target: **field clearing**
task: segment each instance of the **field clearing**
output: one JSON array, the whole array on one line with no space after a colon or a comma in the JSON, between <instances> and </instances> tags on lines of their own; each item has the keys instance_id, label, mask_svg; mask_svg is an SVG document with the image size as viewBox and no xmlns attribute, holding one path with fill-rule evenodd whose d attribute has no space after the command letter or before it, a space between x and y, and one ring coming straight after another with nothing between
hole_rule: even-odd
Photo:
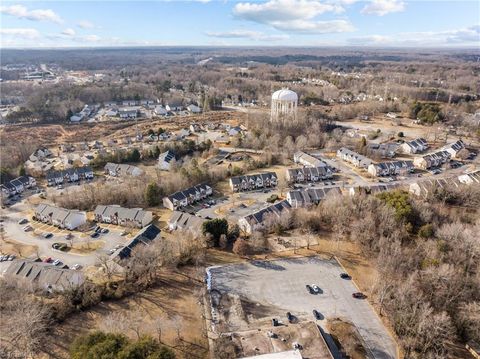
<instances>
[{"instance_id":1,"label":"field clearing","mask_svg":"<svg viewBox=\"0 0 480 359\"><path fill-rule=\"evenodd\" d=\"M56 327L50 338L52 351L43 357L68 358L68 348L75 336L108 326L109 318L112 313L128 322L132 322L132 328L138 328L140 335L150 335L161 340L163 344L172 348L179 358L206 358L208 351L208 342L204 335L205 329L205 322L202 316L202 309L197 293L203 284L195 279L195 274L190 267L180 272L168 273L162 273L156 286L148 290L117 301L103 302L91 309L75 314ZM134 329L130 329L122 332L133 339L137 337Z\"/></svg>"}]
</instances>

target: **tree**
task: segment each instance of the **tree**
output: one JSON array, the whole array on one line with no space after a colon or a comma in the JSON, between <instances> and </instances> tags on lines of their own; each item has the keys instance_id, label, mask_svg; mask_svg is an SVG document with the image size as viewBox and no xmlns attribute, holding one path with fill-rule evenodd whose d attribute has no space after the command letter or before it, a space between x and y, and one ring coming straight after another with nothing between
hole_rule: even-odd
<instances>
[{"instance_id":1,"label":"tree","mask_svg":"<svg viewBox=\"0 0 480 359\"><path fill-rule=\"evenodd\" d=\"M209 220L204 222L202 226L202 232L205 236L208 233L212 235L213 237L214 245L217 246L219 245L220 236L223 234L226 235L228 234L228 223L226 219L223 219L217 218L215 219Z\"/></svg>"},{"instance_id":2,"label":"tree","mask_svg":"<svg viewBox=\"0 0 480 359\"><path fill-rule=\"evenodd\" d=\"M99 358L108 359L174 359L175 355L171 350L166 347L162 346L152 338L147 336L143 336L136 341L131 341L125 336L121 334L105 333L100 331L96 331L88 334L77 337L70 348L70 354L72 359L95 359Z\"/></svg>"},{"instance_id":3,"label":"tree","mask_svg":"<svg viewBox=\"0 0 480 359\"><path fill-rule=\"evenodd\" d=\"M136 148L134 148L130 153L128 157L128 161L131 162L139 162L141 158L141 155L138 149Z\"/></svg>"},{"instance_id":4,"label":"tree","mask_svg":"<svg viewBox=\"0 0 480 359\"><path fill-rule=\"evenodd\" d=\"M149 206L155 206L159 204L160 202L161 190L159 186L156 183L152 182L147 187L145 191L145 200Z\"/></svg>"},{"instance_id":5,"label":"tree","mask_svg":"<svg viewBox=\"0 0 480 359\"><path fill-rule=\"evenodd\" d=\"M26 175L26 171L24 166L22 165L20 168L19 172L19 176L24 176Z\"/></svg>"}]
</instances>

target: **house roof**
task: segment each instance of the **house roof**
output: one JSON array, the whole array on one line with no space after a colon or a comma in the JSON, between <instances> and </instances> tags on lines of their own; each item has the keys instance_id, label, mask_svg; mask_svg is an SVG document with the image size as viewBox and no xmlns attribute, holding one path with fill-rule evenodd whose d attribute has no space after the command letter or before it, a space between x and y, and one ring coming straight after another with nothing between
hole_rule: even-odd
<instances>
[{"instance_id":1,"label":"house roof","mask_svg":"<svg viewBox=\"0 0 480 359\"><path fill-rule=\"evenodd\" d=\"M255 182L258 180L268 180L277 179L277 176L275 172L267 172L265 173L261 173L249 175L245 175L232 177L230 179L231 183L235 185L244 182Z\"/></svg>"},{"instance_id":2,"label":"house roof","mask_svg":"<svg viewBox=\"0 0 480 359\"><path fill-rule=\"evenodd\" d=\"M176 159L176 157L173 151L167 150L167 151L159 155L159 159L158 157L159 162L163 162L170 163L171 161Z\"/></svg>"},{"instance_id":3,"label":"house roof","mask_svg":"<svg viewBox=\"0 0 480 359\"><path fill-rule=\"evenodd\" d=\"M93 213L96 215L100 215L105 217L109 217L116 216L121 220L136 221L142 222L146 216L151 216L152 212L143 210L139 208L125 208L118 205L108 205L106 206L102 205L98 205Z\"/></svg>"},{"instance_id":4,"label":"house roof","mask_svg":"<svg viewBox=\"0 0 480 359\"><path fill-rule=\"evenodd\" d=\"M184 229L197 230L201 229L202 226L206 219L199 217L183 212L178 211L174 211L168 221L169 225L175 224L177 228L182 230Z\"/></svg>"},{"instance_id":5,"label":"house roof","mask_svg":"<svg viewBox=\"0 0 480 359\"><path fill-rule=\"evenodd\" d=\"M167 198L172 202L175 200L180 201L190 196L194 196L197 193L205 192L212 187L204 183L203 183L180 191L174 193L166 197Z\"/></svg>"},{"instance_id":6,"label":"house roof","mask_svg":"<svg viewBox=\"0 0 480 359\"><path fill-rule=\"evenodd\" d=\"M248 215L243 218L246 221L251 225L259 224L263 223L267 215L271 214L279 216L282 211L287 210L291 208L290 204L285 200L255 212Z\"/></svg>"},{"instance_id":7,"label":"house roof","mask_svg":"<svg viewBox=\"0 0 480 359\"><path fill-rule=\"evenodd\" d=\"M30 260L14 260L7 269L5 275L25 280L39 287L45 288L50 286L54 289L61 290L81 285L84 281L83 273L78 271L56 267L48 263L39 262Z\"/></svg>"},{"instance_id":8,"label":"house roof","mask_svg":"<svg viewBox=\"0 0 480 359\"><path fill-rule=\"evenodd\" d=\"M130 256L133 249L135 247L139 244L148 245L154 240L158 238L160 234L161 230L153 224L150 224L138 232L134 238L118 253L118 258L123 259L127 258Z\"/></svg>"}]
</instances>

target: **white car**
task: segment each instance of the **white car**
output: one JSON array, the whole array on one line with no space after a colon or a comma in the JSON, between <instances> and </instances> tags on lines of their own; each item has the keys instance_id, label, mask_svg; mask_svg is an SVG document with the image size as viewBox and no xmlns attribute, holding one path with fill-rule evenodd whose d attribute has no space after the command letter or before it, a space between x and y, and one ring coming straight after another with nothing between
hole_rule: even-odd
<instances>
[{"instance_id":1,"label":"white car","mask_svg":"<svg viewBox=\"0 0 480 359\"><path fill-rule=\"evenodd\" d=\"M78 270L82 269L82 265L78 264L74 264L72 267L73 270Z\"/></svg>"},{"instance_id":2,"label":"white car","mask_svg":"<svg viewBox=\"0 0 480 359\"><path fill-rule=\"evenodd\" d=\"M57 259L53 261L52 264L52 265L57 266L61 265L63 263L58 259Z\"/></svg>"},{"instance_id":3,"label":"white car","mask_svg":"<svg viewBox=\"0 0 480 359\"><path fill-rule=\"evenodd\" d=\"M22 218L24 219L19 220L18 223L18 224L22 225L28 223L28 219Z\"/></svg>"},{"instance_id":4,"label":"white car","mask_svg":"<svg viewBox=\"0 0 480 359\"><path fill-rule=\"evenodd\" d=\"M321 291L319 287L317 285L313 284L311 286L314 292L316 293L320 293Z\"/></svg>"},{"instance_id":5,"label":"white car","mask_svg":"<svg viewBox=\"0 0 480 359\"><path fill-rule=\"evenodd\" d=\"M23 227L23 231L27 232L33 230L33 227L29 225L25 225L27 226Z\"/></svg>"}]
</instances>

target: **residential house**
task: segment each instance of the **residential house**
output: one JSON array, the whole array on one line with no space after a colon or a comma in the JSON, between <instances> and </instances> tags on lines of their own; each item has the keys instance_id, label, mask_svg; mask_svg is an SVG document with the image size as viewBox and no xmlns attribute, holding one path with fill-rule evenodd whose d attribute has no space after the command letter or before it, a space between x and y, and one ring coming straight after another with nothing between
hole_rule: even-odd
<instances>
[{"instance_id":1,"label":"residential house","mask_svg":"<svg viewBox=\"0 0 480 359\"><path fill-rule=\"evenodd\" d=\"M349 195L351 196L363 194L375 194L380 193L386 191L393 190L399 187L399 184L394 183L391 183L387 184L380 184L376 185L366 186L351 187L349 190Z\"/></svg>"},{"instance_id":2,"label":"residential house","mask_svg":"<svg viewBox=\"0 0 480 359\"><path fill-rule=\"evenodd\" d=\"M350 163L356 167L367 169L373 162L372 160L347 148L343 147L337 151L337 157L345 161Z\"/></svg>"},{"instance_id":3,"label":"residential house","mask_svg":"<svg viewBox=\"0 0 480 359\"><path fill-rule=\"evenodd\" d=\"M40 160L40 161L43 160L48 157L52 156L52 152L47 148L45 147L41 147L43 148L39 148L36 150L30 155L29 160L33 162Z\"/></svg>"},{"instance_id":4,"label":"residential house","mask_svg":"<svg viewBox=\"0 0 480 359\"><path fill-rule=\"evenodd\" d=\"M73 230L82 225L86 223L86 213L78 211L70 210L45 204L39 204L36 208L34 214L35 219L45 223L70 230Z\"/></svg>"},{"instance_id":5,"label":"residential house","mask_svg":"<svg viewBox=\"0 0 480 359\"><path fill-rule=\"evenodd\" d=\"M201 125L196 123L192 123L189 128L191 133L197 133L202 131L202 127Z\"/></svg>"},{"instance_id":6,"label":"residential house","mask_svg":"<svg viewBox=\"0 0 480 359\"><path fill-rule=\"evenodd\" d=\"M94 212L94 217L96 222L105 223L109 223L117 225L135 227L142 228L146 226L152 222L153 218L153 214L149 211L145 211L139 208L124 208L118 205L98 205Z\"/></svg>"},{"instance_id":7,"label":"residential house","mask_svg":"<svg viewBox=\"0 0 480 359\"><path fill-rule=\"evenodd\" d=\"M375 143L369 143L367 146L367 155L372 156L384 158L393 158L396 154L397 151L399 147L399 145L395 143L385 143L381 144Z\"/></svg>"},{"instance_id":8,"label":"residential house","mask_svg":"<svg viewBox=\"0 0 480 359\"><path fill-rule=\"evenodd\" d=\"M265 172L267 173L262 173L250 175L246 175L233 177L230 178L230 185L231 189L235 192L244 191L249 191L261 188L272 187L277 186L278 180L277 176L275 172Z\"/></svg>"},{"instance_id":9,"label":"residential house","mask_svg":"<svg viewBox=\"0 0 480 359\"><path fill-rule=\"evenodd\" d=\"M129 165L127 164L122 164L110 163L110 162L105 165L104 169L105 173L111 176L115 177L134 176L138 176L143 175L144 171L138 167Z\"/></svg>"},{"instance_id":10,"label":"residential house","mask_svg":"<svg viewBox=\"0 0 480 359\"><path fill-rule=\"evenodd\" d=\"M240 127L236 126L235 127L231 127L228 131L228 135L233 137L238 135L242 133L242 129Z\"/></svg>"},{"instance_id":11,"label":"residential house","mask_svg":"<svg viewBox=\"0 0 480 359\"><path fill-rule=\"evenodd\" d=\"M326 187L324 188L308 188L306 189L289 191L287 194L287 200L290 205L294 208L307 207L311 206L316 205L328 195L341 195L341 191L339 187Z\"/></svg>"},{"instance_id":12,"label":"residential house","mask_svg":"<svg viewBox=\"0 0 480 359\"><path fill-rule=\"evenodd\" d=\"M165 170L168 171L171 169L171 165L176 162L177 159L173 151L169 150L159 155L158 162L158 166L161 170Z\"/></svg>"},{"instance_id":13,"label":"residential house","mask_svg":"<svg viewBox=\"0 0 480 359\"><path fill-rule=\"evenodd\" d=\"M420 157L416 157L413 162L415 167L422 169L428 169L440 166L450 160L451 156L450 152L442 150L436 152L427 154Z\"/></svg>"},{"instance_id":14,"label":"residential house","mask_svg":"<svg viewBox=\"0 0 480 359\"><path fill-rule=\"evenodd\" d=\"M189 104L191 105L187 106L187 110L192 113L201 113L201 108L193 104Z\"/></svg>"},{"instance_id":15,"label":"residential house","mask_svg":"<svg viewBox=\"0 0 480 359\"><path fill-rule=\"evenodd\" d=\"M459 182L463 183L464 184L479 184L480 182L480 170L476 170L476 171L465 174L458 177Z\"/></svg>"},{"instance_id":16,"label":"residential house","mask_svg":"<svg viewBox=\"0 0 480 359\"><path fill-rule=\"evenodd\" d=\"M403 174L412 173L414 170L414 166L412 161L391 161L389 162L372 163L368 167L368 171L371 175L376 177L381 176L387 176Z\"/></svg>"},{"instance_id":17,"label":"residential house","mask_svg":"<svg viewBox=\"0 0 480 359\"><path fill-rule=\"evenodd\" d=\"M286 169L286 178L287 182L292 183L315 182L319 181L333 178L333 172L330 166L326 166L322 167L307 167L292 169Z\"/></svg>"},{"instance_id":18,"label":"residential house","mask_svg":"<svg viewBox=\"0 0 480 359\"><path fill-rule=\"evenodd\" d=\"M189 231L193 233L201 233L203 224L205 221L205 219L191 214L179 211L173 211L173 212L168 221L167 220L168 227L171 231L178 230L185 231Z\"/></svg>"},{"instance_id":19,"label":"residential house","mask_svg":"<svg viewBox=\"0 0 480 359\"><path fill-rule=\"evenodd\" d=\"M183 110L184 107L183 106L181 102L182 101L172 101L168 103L165 108L166 108L167 111L171 112L175 112Z\"/></svg>"},{"instance_id":20,"label":"residential house","mask_svg":"<svg viewBox=\"0 0 480 359\"><path fill-rule=\"evenodd\" d=\"M20 176L2 185L1 186L2 193L8 197L17 194L22 193L26 189L36 186L36 182L35 178L28 176Z\"/></svg>"},{"instance_id":21,"label":"residential house","mask_svg":"<svg viewBox=\"0 0 480 359\"><path fill-rule=\"evenodd\" d=\"M282 212L290 210L291 208L290 203L284 200L253 213L239 219L238 223L241 230L247 234L251 234L256 231L267 229L269 218L275 219L280 218Z\"/></svg>"},{"instance_id":22,"label":"residential house","mask_svg":"<svg viewBox=\"0 0 480 359\"><path fill-rule=\"evenodd\" d=\"M163 105L157 105L159 106L155 106L154 110L153 108L153 113L158 116L164 116L169 113L168 112L165 107L161 106Z\"/></svg>"},{"instance_id":23,"label":"residential house","mask_svg":"<svg viewBox=\"0 0 480 359\"><path fill-rule=\"evenodd\" d=\"M37 260L24 259L26 260L16 260L11 262L4 274L5 277L11 278L18 282L25 282L32 286L35 289L40 289L48 291L60 291L69 290L77 287L83 284L85 280L84 275L81 271L77 271L66 268L62 268Z\"/></svg>"},{"instance_id":24,"label":"residential house","mask_svg":"<svg viewBox=\"0 0 480 359\"><path fill-rule=\"evenodd\" d=\"M310 167L322 167L327 166L325 162L306 153L301 151L294 153L294 161L295 163L299 163L305 166Z\"/></svg>"},{"instance_id":25,"label":"residential house","mask_svg":"<svg viewBox=\"0 0 480 359\"><path fill-rule=\"evenodd\" d=\"M400 147L400 148L403 153L410 154L414 154L423 152L427 150L429 146L428 145L427 141L423 138L418 138L413 140L404 142Z\"/></svg>"},{"instance_id":26,"label":"residential house","mask_svg":"<svg viewBox=\"0 0 480 359\"><path fill-rule=\"evenodd\" d=\"M163 198L163 205L167 208L173 211L185 207L208 197L213 194L213 188L206 184L200 184L177 192L169 196Z\"/></svg>"}]
</instances>

